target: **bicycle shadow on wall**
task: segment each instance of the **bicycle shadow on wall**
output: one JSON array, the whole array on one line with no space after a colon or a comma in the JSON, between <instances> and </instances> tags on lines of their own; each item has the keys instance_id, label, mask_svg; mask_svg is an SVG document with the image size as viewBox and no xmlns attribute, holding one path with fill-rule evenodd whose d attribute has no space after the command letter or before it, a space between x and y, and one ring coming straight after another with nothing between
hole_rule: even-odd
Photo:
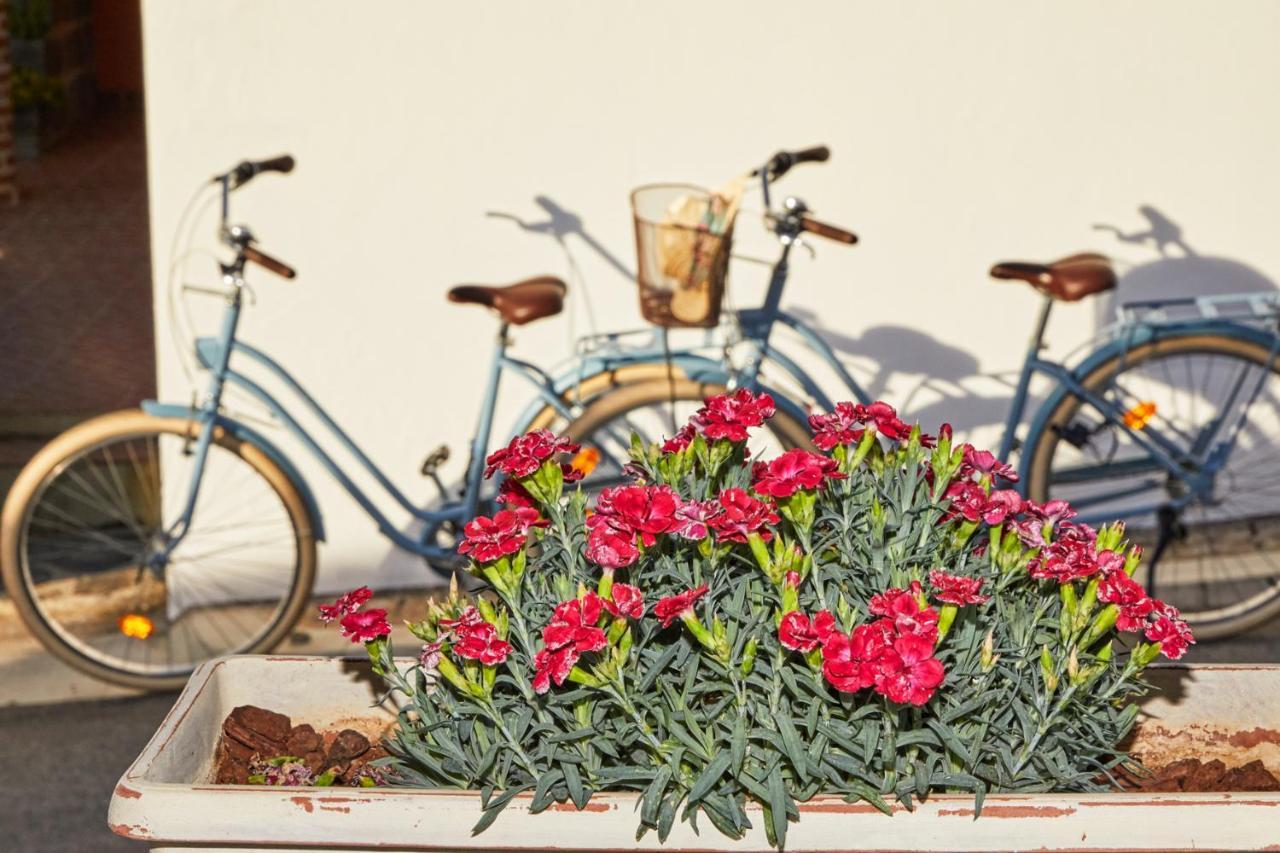
<instances>
[{"instance_id":1,"label":"bicycle shadow on wall","mask_svg":"<svg viewBox=\"0 0 1280 853\"><path fill-rule=\"evenodd\" d=\"M1127 302L1276 291L1276 284L1256 269L1236 259L1201 254L1186 240L1181 226L1153 205L1144 204L1137 209L1147 226L1129 231L1111 224L1094 224L1094 231L1112 234L1117 242L1125 246L1135 246L1155 250L1157 257L1121 270L1117 289L1095 301L1096 321L1100 329L1115 321L1117 307Z\"/></svg>"},{"instance_id":2,"label":"bicycle shadow on wall","mask_svg":"<svg viewBox=\"0 0 1280 853\"><path fill-rule=\"evenodd\" d=\"M549 196L539 194L533 198L533 202L547 218L539 221L531 221L515 214L501 211L486 211L486 217L510 221L526 233L548 237L555 241L565 257L571 296L580 294L588 323L593 332L598 330L590 292L569 238L575 238L605 262L607 266L629 281L635 281L635 272L631 269L587 230L580 215L561 206Z\"/></svg>"}]
</instances>

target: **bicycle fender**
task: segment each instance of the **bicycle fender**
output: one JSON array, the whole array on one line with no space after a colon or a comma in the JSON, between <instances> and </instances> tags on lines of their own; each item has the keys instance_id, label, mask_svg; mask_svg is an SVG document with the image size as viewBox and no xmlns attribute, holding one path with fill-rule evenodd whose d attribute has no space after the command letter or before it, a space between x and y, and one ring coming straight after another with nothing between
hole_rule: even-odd
<instances>
[{"instance_id":1,"label":"bicycle fender","mask_svg":"<svg viewBox=\"0 0 1280 853\"><path fill-rule=\"evenodd\" d=\"M1081 381L1101 365L1135 347L1154 342L1208 334L1237 339L1269 348L1275 345L1275 335L1259 328L1218 321L1206 321L1201 323L1180 324L1176 327L1146 326L1136 329L1126 339L1113 341L1092 352L1070 372L1074 379ZM1060 385L1054 389L1036 411L1031 420L1019 453L1018 469L1020 477L1017 490L1023 494L1029 475L1032 452L1039 441L1051 414L1070 392L1068 388Z\"/></svg>"},{"instance_id":2,"label":"bicycle fender","mask_svg":"<svg viewBox=\"0 0 1280 853\"><path fill-rule=\"evenodd\" d=\"M552 378L552 387L555 393L562 396L580 382L586 382L597 376L627 367L665 365L665 361L649 359L609 359L592 357L585 360L582 364L569 367ZM724 383L727 377L717 360L695 355L679 355L672 358L677 377L699 381ZM539 395L528 404L515 421L510 437L523 434L533 420L549 403Z\"/></svg>"},{"instance_id":3,"label":"bicycle fender","mask_svg":"<svg viewBox=\"0 0 1280 853\"><path fill-rule=\"evenodd\" d=\"M673 362L684 374L680 377L711 384L727 385L730 377L717 361L697 356L674 358ZM809 412L775 389L762 385L759 390L768 393L773 397L776 408L783 411L801 424L807 423ZM614 369L623 365L611 364L599 370L588 372L574 370L557 378L557 388L563 380L562 393L576 383ZM537 397L522 413L511 436L522 434L533 419L547 405L543 399ZM662 364L663 362L634 361L627 364Z\"/></svg>"},{"instance_id":4,"label":"bicycle fender","mask_svg":"<svg viewBox=\"0 0 1280 853\"><path fill-rule=\"evenodd\" d=\"M296 466L277 446L257 430L235 419L219 414L216 418L216 423L236 438L251 444L261 451L286 474L300 494L307 510L314 537L318 541L326 541L324 524L319 505L311 488ZM195 419L198 414L188 406L148 400L142 402L141 407L145 413L158 417L168 417Z\"/></svg>"}]
</instances>

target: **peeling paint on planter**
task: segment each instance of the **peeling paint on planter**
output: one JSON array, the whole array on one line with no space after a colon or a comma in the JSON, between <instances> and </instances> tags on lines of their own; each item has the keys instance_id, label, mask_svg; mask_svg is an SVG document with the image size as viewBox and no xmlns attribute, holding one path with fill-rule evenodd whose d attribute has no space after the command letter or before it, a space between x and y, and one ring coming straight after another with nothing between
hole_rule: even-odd
<instances>
[{"instance_id":1,"label":"peeling paint on planter","mask_svg":"<svg viewBox=\"0 0 1280 853\"><path fill-rule=\"evenodd\" d=\"M363 661L310 658L231 657L207 663L198 670L148 746L121 779L110 804L109 823L115 833L147 842L153 851L354 851L370 849L409 851L671 851L768 851L761 829L738 841L727 840L707 826L700 836L681 823L662 847L651 833L636 842L636 796L629 794L596 795L584 811L559 804L538 815L529 814L530 795L518 797L486 832L473 838L469 830L480 815L478 793L453 790L277 788L211 785L213 754L223 717L238 704L259 704L322 728L339 725L377 734L395 719L391 708L372 707L378 686ZM788 850L798 853L864 850L913 851L1034 849L1048 851L1280 850L1280 793L990 795L976 820L972 796L936 795L909 812L899 804L888 817L866 804L821 797L800 806L801 821L788 830ZM1230 765L1258 759L1280 774L1280 666L1231 666L1153 668L1150 675L1165 691L1147 700L1132 748L1157 764L1180 748L1202 758L1220 757ZM764 826L759 808L748 808L754 825Z\"/></svg>"}]
</instances>

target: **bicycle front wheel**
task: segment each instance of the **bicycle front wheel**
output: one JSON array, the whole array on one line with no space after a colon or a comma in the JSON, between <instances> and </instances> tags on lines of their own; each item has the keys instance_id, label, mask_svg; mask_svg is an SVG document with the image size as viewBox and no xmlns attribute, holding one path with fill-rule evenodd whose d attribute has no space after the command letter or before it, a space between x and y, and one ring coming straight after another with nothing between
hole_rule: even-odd
<instances>
[{"instance_id":1,"label":"bicycle front wheel","mask_svg":"<svg viewBox=\"0 0 1280 853\"><path fill-rule=\"evenodd\" d=\"M218 429L210 446L190 527L174 548L165 539L184 508L195 469L195 445L201 426L193 421L126 411L100 417L73 428L50 443L24 468L7 497L0 525L0 556L6 588L31 632L60 659L100 679L134 688L156 690L179 688L198 664L219 655L268 651L285 636L309 601L316 563L316 547L307 507L291 480L259 449Z\"/></svg>"},{"instance_id":2,"label":"bicycle front wheel","mask_svg":"<svg viewBox=\"0 0 1280 853\"><path fill-rule=\"evenodd\" d=\"M620 386L602 395L587 407L580 416L564 427L563 432L589 452L598 453L594 466L583 482L583 488L593 491L631 481L622 469L629 460L630 439L633 432L647 442L659 442L675 433L701 405L706 397L725 393L725 386L686 379L658 379ZM751 439L748 448L753 453L767 459L783 451L797 447L813 449L807 426L779 409Z\"/></svg>"},{"instance_id":3,"label":"bicycle front wheel","mask_svg":"<svg viewBox=\"0 0 1280 853\"><path fill-rule=\"evenodd\" d=\"M1136 579L1180 610L1200 638L1207 639L1240 633L1280 612L1280 385L1273 380L1278 368L1266 347L1245 339L1218 335L1184 335L1141 345L1096 367L1082 380L1085 387L1117 404L1129 429L1108 420L1076 395L1067 395L1050 414L1042 433L1030 441L1027 492L1032 500L1064 499L1073 503L1085 521L1125 520L1129 538L1144 547L1146 558ZM1190 474L1207 473L1206 486L1197 489L1165 468L1135 441L1131 429L1141 434L1158 434L1178 447L1181 464ZM1164 551L1155 559L1161 540Z\"/></svg>"}]
</instances>

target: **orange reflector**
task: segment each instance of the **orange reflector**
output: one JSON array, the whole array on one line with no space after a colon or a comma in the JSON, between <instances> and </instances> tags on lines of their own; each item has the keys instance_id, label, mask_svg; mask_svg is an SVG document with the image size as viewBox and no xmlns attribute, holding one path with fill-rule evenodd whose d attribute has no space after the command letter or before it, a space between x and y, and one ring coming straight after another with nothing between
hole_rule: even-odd
<instances>
[{"instance_id":1,"label":"orange reflector","mask_svg":"<svg viewBox=\"0 0 1280 853\"><path fill-rule=\"evenodd\" d=\"M148 617L141 614L130 613L121 616L118 621L119 630L125 637L144 640L149 638L154 630L154 622Z\"/></svg>"},{"instance_id":2,"label":"orange reflector","mask_svg":"<svg viewBox=\"0 0 1280 853\"><path fill-rule=\"evenodd\" d=\"M571 459L571 465L572 469L578 472L584 477L590 474L599 463L601 456L600 452L592 446L585 446Z\"/></svg>"},{"instance_id":3,"label":"orange reflector","mask_svg":"<svg viewBox=\"0 0 1280 853\"><path fill-rule=\"evenodd\" d=\"M1124 413L1123 418L1125 425L1131 429L1140 430L1144 429L1156 414L1157 410L1156 404L1151 401L1144 401Z\"/></svg>"}]
</instances>

